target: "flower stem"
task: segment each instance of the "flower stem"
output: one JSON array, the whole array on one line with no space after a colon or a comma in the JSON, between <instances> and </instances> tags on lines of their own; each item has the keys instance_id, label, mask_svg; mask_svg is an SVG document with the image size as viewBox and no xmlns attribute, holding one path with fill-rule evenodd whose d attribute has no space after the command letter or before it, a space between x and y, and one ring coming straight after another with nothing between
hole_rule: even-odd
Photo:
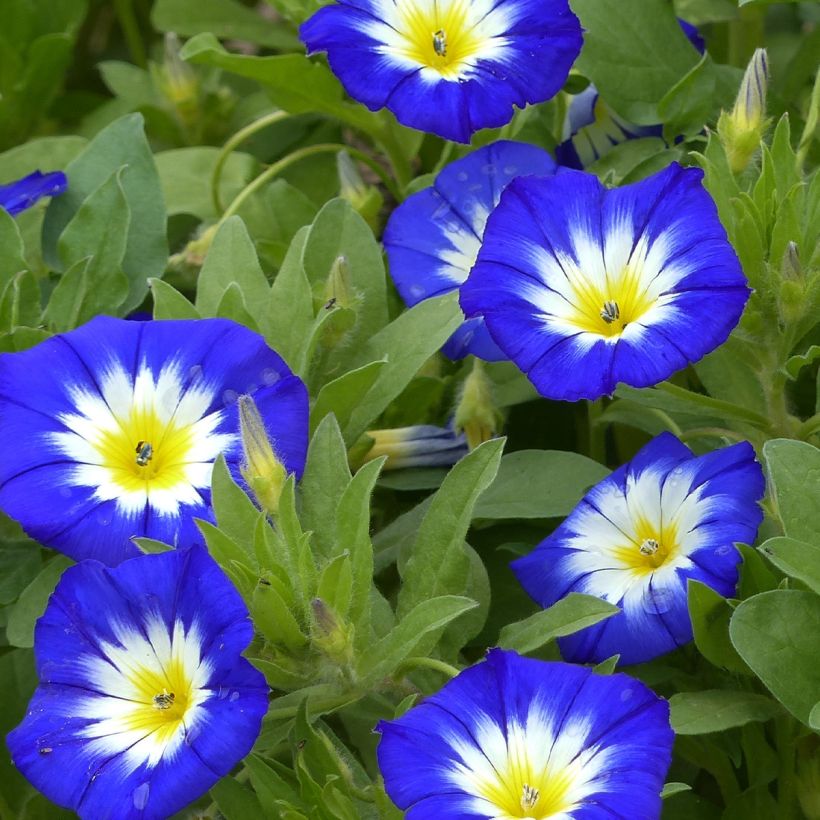
<instances>
[{"instance_id":1,"label":"flower stem","mask_svg":"<svg viewBox=\"0 0 820 820\"><path fill-rule=\"evenodd\" d=\"M380 176L391 193L397 192L392 181L386 171L373 159L357 149L341 144L320 144L305 147L289 154L271 165L255 178L238 194L225 211L219 221L219 225L223 224L228 218L236 213L248 198L284 170L302 160L312 156L324 153L337 153L341 151L346 151L356 158L369 166Z\"/></svg>"},{"instance_id":2,"label":"flower stem","mask_svg":"<svg viewBox=\"0 0 820 820\"><path fill-rule=\"evenodd\" d=\"M603 403L603 399L587 402L588 446L588 453L589 457L602 464L606 464L606 455L605 428L599 422L604 410Z\"/></svg>"},{"instance_id":3,"label":"flower stem","mask_svg":"<svg viewBox=\"0 0 820 820\"><path fill-rule=\"evenodd\" d=\"M268 114L258 119L236 132L224 145L220 152L212 174L211 185L212 200L217 214L224 210L219 194L219 189L223 167L232 152L247 139L267 127L283 120L291 116L286 112L279 110Z\"/></svg>"},{"instance_id":4,"label":"flower stem","mask_svg":"<svg viewBox=\"0 0 820 820\"><path fill-rule=\"evenodd\" d=\"M797 809L797 785L795 769L796 753L794 725L795 720L789 715L777 719L775 729L776 743L779 760L778 791L778 819L783 820L796 820L800 816Z\"/></svg>"},{"instance_id":5,"label":"flower stem","mask_svg":"<svg viewBox=\"0 0 820 820\"><path fill-rule=\"evenodd\" d=\"M453 666L443 661L434 658L426 657L413 657L405 660L399 667L396 673L415 668L425 668L434 670L440 672L450 678L452 678L460 674L460 670Z\"/></svg>"}]
</instances>

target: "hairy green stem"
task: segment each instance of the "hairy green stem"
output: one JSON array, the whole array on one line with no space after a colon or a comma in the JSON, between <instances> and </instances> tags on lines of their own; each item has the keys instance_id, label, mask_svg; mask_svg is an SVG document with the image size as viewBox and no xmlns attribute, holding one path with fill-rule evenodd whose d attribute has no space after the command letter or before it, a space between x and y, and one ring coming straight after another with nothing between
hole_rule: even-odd
<instances>
[{"instance_id":1,"label":"hairy green stem","mask_svg":"<svg viewBox=\"0 0 820 820\"><path fill-rule=\"evenodd\" d=\"M397 675L410 669L417 668L425 668L434 670L440 672L450 678L457 676L461 672L457 668L443 661L434 658L426 657L416 657L407 659L401 663L397 671Z\"/></svg>"}]
</instances>

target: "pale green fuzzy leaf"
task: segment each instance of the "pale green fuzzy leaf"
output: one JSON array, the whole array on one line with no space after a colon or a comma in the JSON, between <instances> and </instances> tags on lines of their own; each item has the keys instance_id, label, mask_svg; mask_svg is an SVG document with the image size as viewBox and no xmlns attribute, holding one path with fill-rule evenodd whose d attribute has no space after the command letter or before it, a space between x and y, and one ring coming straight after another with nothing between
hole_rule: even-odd
<instances>
[{"instance_id":1,"label":"pale green fuzzy leaf","mask_svg":"<svg viewBox=\"0 0 820 820\"><path fill-rule=\"evenodd\" d=\"M673 730L680 735L695 735L719 732L751 722L765 722L781 713L779 705L768 697L751 692L745 692L725 690L709 690L705 691L676 693L670 697L669 702L671 712L670 719Z\"/></svg>"},{"instance_id":2,"label":"pale green fuzzy leaf","mask_svg":"<svg viewBox=\"0 0 820 820\"><path fill-rule=\"evenodd\" d=\"M11 609L6 627L6 637L12 646L31 648L34 644L34 632L35 624L45 610L47 602L63 573L74 562L66 556L58 555L50 559L22 592L18 600Z\"/></svg>"}]
</instances>

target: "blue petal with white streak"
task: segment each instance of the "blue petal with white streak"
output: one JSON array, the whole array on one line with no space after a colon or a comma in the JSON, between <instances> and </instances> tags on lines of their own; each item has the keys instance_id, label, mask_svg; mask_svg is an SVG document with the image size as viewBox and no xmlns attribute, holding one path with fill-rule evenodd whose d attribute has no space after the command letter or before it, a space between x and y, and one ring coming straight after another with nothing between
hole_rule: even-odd
<instances>
[{"instance_id":1,"label":"blue petal with white streak","mask_svg":"<svg viewBox=\"0 0 820 820\"><path fill-rule=\"evenodd\" d=\"M405 303L412 306L423 300L455 290L467 279L478 254L488 217L497 205L506 186L514 179L525 176L547 176L555 173L557 166L548 152L531 145L508 141L499 141L484 147L450 164L441 171L432 186L411 196L392 213L385 230L383 239L393 280ZM443 347L443 353L454 360L470 354L492 362L506 358L493 341L485 327L482 319L467 319Z\"/></svg>"},{"instance_id":2,"label":"blue petal with white streak","mask_svg":"<svg viewBox=\"0 0 820 820\"><path fill-rule=\"evenodd\" d=\"M382 737L376 754L388 794L409 820L437 820L441 818L573 817L621 817L652 818L660 815L660 794L670 762L673 734L669 724L669 706L643 684L623 674L600 676L585 668L524 658L511 651L491 650L486 660L460 673L443 688L399 718L376 726Z\"/></svg>"},{"instance_id":3,"label":"blue petal with white streak","mask_svg":"<svg viewBox=\"0 0 820 820\"><path fill-rule=\"evenodd\" d=\"M581 26L566 0L341 0L318 10L299 30L309 52L327 51L329 64L349 94L373 111L387 107L403 125L466 143L478 129L506 125L514 115L513 107L542 102L554 96L562 87L582 45Z\"/></svg>"},{"instance_id":4,"label":"blue petal with white streak","mask_svg":"<svg viewBox=\"0 0 820 820\"><path fill-rule=\"evenodd\" d=\"M242 455L236 400L240 394L253 395L277 454L288 472L301 476L307 451L308 400L306 388L261 336L233 322L221 319L137 322L99 317L73 331L53 337L26 351L0 355L0 442L8 453L0 465L0 508L19 521L32 537L76 559L95 558L111 565L140 553L130 538L147 537L179 547L201 542L193 518L214 519L209 500L213 462L221 453L238 482Z\"/></svg>"},{"instance_id":5,"label":"blue petal with white streak","mask_svg":"<svg viewBox=\"0 0 820 820\"><path fill-rule=\"evenodd\" d=\"M642 388L659 382L723 344L740 318L750 293L738 259L719 220L715 203L702 185L703 171L673 164L646 180L609 191L591 174L563 169L551 177L513 179L488 221L478 259L460 293L460 303L467 318L483 317L494 341L505 354L521 368L544 397L563 400L594 399L613 393L619 382Z\"/></svg>"},{"instance_id":6,"label":"blue petal with white streak","mask_svg":"<svg viewBox=\"0 0 820 820\"><path fill-rule=\"evenodd\" d=\"M644 663L692 640L692 627L687 608L687 581L693 578L728 598L735 593L741 557L734 543L753 543L763 515L758 503L765 491L764 476L750 444L744 442L697 457L673 436L666 432L649 443L630 461L590 490L567 519L528 555L514 561L511 566L523 588L540 605L547 608L571 592L594 595L622 608L621 612L602 622L558 641L564 658L576 662L599 662L619 653L621 664Z\"/></svg>"},{"instance_id":7,"label":"blue petal with white streak","mask_svg":"<svg viewBox=\"0 0 820 820\"><path fill-rule=\"evenodd\" d=\"M254 635L242 597L202 547L134 558L113 569L91 560L66 570L35 630L35 652L39 683L23 722L8 735L8 746L18 770L51 801L75 811L84 820L163 820L201 796L251 751L269 702L265 678L240 655Z\"/></svg>"}]
</instances>

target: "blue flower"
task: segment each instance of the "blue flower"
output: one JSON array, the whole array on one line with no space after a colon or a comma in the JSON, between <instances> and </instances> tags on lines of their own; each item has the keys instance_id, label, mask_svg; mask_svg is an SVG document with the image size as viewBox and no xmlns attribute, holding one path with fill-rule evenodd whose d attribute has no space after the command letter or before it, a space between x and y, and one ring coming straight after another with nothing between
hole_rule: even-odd
<instances>
[{"instance_id":1,"label":"blue flower","mask_svg":"<svg viewBox=\"0 0 820 820\"><path fill-rule=\"evenodd\" d=\"M469 452L465 434L456 434L451 427L445 428L432 425L415 425L410 427L368 431L367 436L373 440L373 445L366 455L365 460L370 461L383 456L388 456L383 469L388 470L421 467L452 466Z\"/></svg>"},{"instance_id":2,"label":"blue flower","mask_svg":"<svg viewBox=\"0 0 820 820\"><path fill-rule=\"evenodd\" d=\"M242 456L236 399L243 394L252 395L286 471L302 474L307 448L308 401L306 388L261 336L231 321L219 319L139 322L100 317L73 331L53 337L22 353L0 354L0 443L6 453L0 464L0 508L19 521L32 537L76 559L95 558L111 565L140 553L130 539L140 535L181 547L200 541L193 517L213 520L209 492L213 462L221 452L238 481Z\"/></svg>"},{"instance_id":3,"label":"blue flower","mask_svg":"<svg viewBox=\"0 0 820 820\"><path fill-rule=\"evenodd\" d=\"M488 217L498 203L505 187L518 176L555 174L556 165L551 156L540 148L522 143L500 141L484 147L449 165L438 175L433 186L412 195L393 212L386 227L383 239L392 277L400 294L407 305L412 306L425 299L457 289L467 278L476 260ZM471 354L492 362L506 358L492 340L481 318L468 320L456 331L442 349L453 360Z\"/></svg>"},{"instance_id":4,"label":"blue flower","mask_svg":"<svg viewBox=\"0 0 820 820\"><path fill-rule=\"evenodd\" d=\"M593 399L612 393L620 381L639 388L655 384L724 343L740 317L750 293L738 259L719 220L715 204L702 185L702 171L673 164L644 181L609 191L591 174L562 169L553 177L516 179L509 185L488 222L478 259L459 297L467 317L483 316L492 337L504 353L522 369L543 396L562 400Z\"/></svg>"},{"instance_id":5,"label":"blue flower","mask_svg":"<svg viewBox=\"0 0 820 820\"><path fill-rule=\"evenodd\" d=\"M253 638L253 628L240 595L202 547L134 558L113 569L91 560L66 570L35 629L35 653L39 682L23 722L7 736L14 763L26 778L53 802L77 812L81 817L156 820L168 817L199 797L247 755L259 733L269 698L264 676L240 655Z\"/></svg>"},{"instance_id":6,"label":"blue flower","mask_svg":"<svg viewBox=\"0 0 820 820\"><path fill-rule=\"evenodd\" d=\"M558 641L564 658L576 662L601 661L617 653L625 664L646 662L692 640L693 633L687 607L687 580L695 579L728 598L735 593L741 557L734 542L752 544L763 515L758 503L766 484L751 445L745 442L698 457L667 432L654 439L630 461L590 490L567 519L530 554L513 562L512 567L524 589L539 604L547 608L572 591L593 595L620 607L623 611L596 625Z\"/></svg>"},{"instance_id":7,"label":"blue flower","mask_svg":"<svg viewBox=\"0 0 820 820\"><path fill-rule=\"evenodd\" d=\"M0 185L0 206L13 216L32 206L43 197L61 195L67 188L67 179L62 172L43 173L36 171L21 179L6 185Z\"/></svg>"},{"instance_id":8,"label":"blue flower","mask_svg":"<svg viewBox=\"0 0 820 820\"><path fill-rule=\"evenodd\" d=\"M604 818L626 817L646 819L660 817L660 794L670 762L673 738L667 704L641 683L623 674L603 676L581 667L524 658L511 651L491 650L485 661L462 672L439 691L395 721L380 723L376 730L383 734L376 754L388 794L409 820L438 820L442 818Z\"/></svg>"},{"instance_id":9,"label":"blue flower","mask_svg":"<svg viewBox=\"0 0 820 820\"><path fill-rule=\"evenodd\" d=\"M626 141L643 137L662 137L664 128L660 125L638 125L623 119L601 98L595 86L590 84L585 90L571 98L565 119L563 141L556 149L556 158L561 166L580 169L587 167L605 155L617 145ZM702 56L705 51L705 43L696 27L679 19L679 23L685 35Z\"/></svg>"},{"instance_id":10,"label":"blue flower","mask_svg":"<svg viewBox=\"0 0 820 820\"><path fill-rule=\"evenodd\" d=\"M321 9L300 28L300 35L311 53L326 50L331 68L350 95L372 110L388 107L402 124L461 142L468 142L475 130L505 125L513 117L513 107L549 100L561 89L582 46L581 26L566 0L344 0Z\"/></svg>"}]
</instances>

